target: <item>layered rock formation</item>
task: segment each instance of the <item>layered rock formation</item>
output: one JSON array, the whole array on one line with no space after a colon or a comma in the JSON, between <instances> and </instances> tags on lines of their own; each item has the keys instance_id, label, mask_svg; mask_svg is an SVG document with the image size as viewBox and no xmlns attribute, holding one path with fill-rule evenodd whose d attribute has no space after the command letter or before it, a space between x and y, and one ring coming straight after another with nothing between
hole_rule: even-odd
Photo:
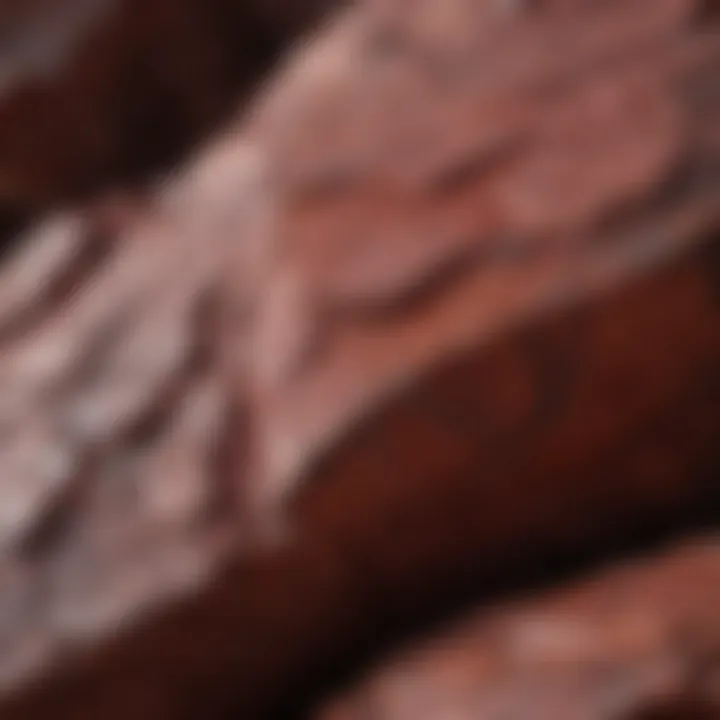
<instances>
[{"instance_id":1,"label":"layered rock formation","mask_svg":"<svg viewBox=\"0 0 720 720\"><path fill-rule=\"evenodd\" d=\"M504 575L519 578L540 559L591 551L661 527L718 501L720 456L720 311L717 250L720 191L717 15L695 0L518 3L364 1L336 13L278 66L238 120L169 179L148 190L123 191L35 221L0 268L0 498L0 712L4 718L187 718L264 715L309 677L343 658L376 628L451 598L472 581L480 593ZM168 124L181 126L190 113L219 118L201 99L221 76L212 53L243 51L198 30L215 5L189 2L169 8L127 3L128 18L185 18L188 38L150 26L141 33L152 73L186 54L161 51L164 42L181 44L192 62L136 97L136 81L114 73L136 57L122 23L106 21L110 36L42 87L43 100L30 103L26 132L50 144L47 151L0 127L0 163L13 207L48 207L83 184L123 176L111 158L151 138L145 124L158 97ZM136 134L116 130L117 103L143 115ZM68 107L68 125L43 126L54 107ZM86 127L106 136L96 154ZM222 104L236 92L221 83ZM172 113L171 91L184 110Z\"/></svg>"}]
</instances>

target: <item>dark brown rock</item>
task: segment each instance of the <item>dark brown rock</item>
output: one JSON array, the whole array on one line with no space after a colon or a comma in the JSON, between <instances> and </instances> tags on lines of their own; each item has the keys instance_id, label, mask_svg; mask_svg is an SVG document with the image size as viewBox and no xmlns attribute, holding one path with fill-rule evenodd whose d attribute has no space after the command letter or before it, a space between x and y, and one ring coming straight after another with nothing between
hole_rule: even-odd
<instances>
[{"instance_id":1,"label":"dark brown rock","mask_svg":"<svg viewBox=\"0 0 720 720\"><path fill-rule=\"evenodd\" d=\"M712 720L720 716L720 545L716 537L655 558L627 564L568 588L558 588L541 598L527 599L509 606L480 611L383 662L356 687L350 690L313 716L323 720L405 720L532 718L538 720Z\"/></svg>"},{"instance_id":2,"label":"dark brown rock","mask_svg":"<svg viewBox=\"0 0 720 720\"><path fill-rule=\"evenodd\" d=\"M408 613L457 588L470 569L477 582L521 570L537 558L623 539L717 497L720 341L717 247L720 191L717 84L720 47L713 18L692 0L517 4L368 2L344 12L280 70L243 121L157 193L70 213L32 231L2 268L0 287L0 408L6 433L0 446L2 640L0 655L3 718L200 718L237 709L254 718L305 673L340 656L373 625Z\"/></svg>"},{"instance_id":3,"label":"dark brown rock","mask_svg":"<svg viewBox=\"0 0 720 720\"><path fill-rule=\"evenodd\" d=\"M165 170L237 108L286 43L315 18L323 6L323 0L282 5L239 0L33 0L21 3L11 0L0 7L0 203L8 210L38 210L92 190Z\"/></svg>"}]
</instances>

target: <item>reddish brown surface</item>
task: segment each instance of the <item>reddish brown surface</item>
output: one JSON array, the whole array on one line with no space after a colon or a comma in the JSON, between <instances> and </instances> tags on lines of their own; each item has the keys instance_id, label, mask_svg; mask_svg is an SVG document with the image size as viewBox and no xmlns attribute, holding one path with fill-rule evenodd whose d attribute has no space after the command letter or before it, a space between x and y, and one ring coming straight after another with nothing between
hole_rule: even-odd
<instances>
[{"instance_id":1,"label":"reddish brown surface","mask_svg":"<svg viewBox=\"0 0 720 720\"><path fill-rule=\"evenodd\" d=\"M387 660L358 685L313 716L321 720L478 720L497 720L510 717L537 720L714 720L720 716L720 545L717 537L657 558L611 570L574 587L556 589L545 597L478 613Z\"/></svg>"},{"instance_id":2,"label":"reddish brown surface","mask_svg":"<svg viewBox=\"0 0 720 720\"><path fill-rule=\"evenodd\" d=\"M278 73L241 122L165 188L50 220L29 232L0 270L0 413L7 432L0 444L0 676L3 718L206 718L234 709L254 718L306 672L341 657L370 629L453 592L469 574L479 583L502 573L520 573L537 558L623 539L717 497L720 341L719 267L720 153L717 90L720 49L713 16L692 0L552 1L536 7L465 2L427 3L411 12L403 2L367 2L341 14Z\"/></svg>"}]
</instances>

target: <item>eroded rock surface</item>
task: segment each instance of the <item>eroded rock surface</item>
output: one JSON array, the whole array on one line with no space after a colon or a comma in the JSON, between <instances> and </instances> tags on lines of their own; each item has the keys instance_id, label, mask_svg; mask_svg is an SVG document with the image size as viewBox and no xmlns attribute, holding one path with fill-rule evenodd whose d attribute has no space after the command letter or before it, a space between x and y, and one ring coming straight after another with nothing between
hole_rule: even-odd
<instances>
[{"instance_id":1,"label":"eroded rock surface","mask_svg":"<svg viewBox=\"0 0 720 720\"><path fill-rule=\"evenodd\" d=\"M365 1L342 12L289 57L239 122L156 191L99 202L38 224L2 264L0 284L0 495L8 500L0 511L0 680L8 692L3 718L139 718L217 717L234 710L256 717L304 674L341 656L369 629L453 591L471 571L479 581L573 548L596 547L717 500L720 399L720 305L717 244L720 213L719 62L717 19L695 0L517 3Z\"/></svg>"},{"instance_id":2,"label":"eroded rock surface","mask_svg":"<svg viewBox=\"0 0 720 720\"><path fill-rule=\"evenodd\" d=\"M478 612L384 662L356 687L314 716L323 720L386 720L455 718L459 720L506 718L616 720L711 720L720 716L720 549L717 537L676 549L660 557L629 563L567 588L558 588L542 597Z\"/></svg>"}]
</instances>

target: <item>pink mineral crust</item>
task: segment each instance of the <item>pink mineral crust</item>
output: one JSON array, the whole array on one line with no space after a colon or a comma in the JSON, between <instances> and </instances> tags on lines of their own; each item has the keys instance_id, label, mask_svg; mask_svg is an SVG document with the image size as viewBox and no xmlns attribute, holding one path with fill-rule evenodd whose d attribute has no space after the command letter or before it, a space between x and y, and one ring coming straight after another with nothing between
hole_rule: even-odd
<instances>
[{"instance_id":1,"label":"pink mineral crust","mask_svg":"<svg viewBox=\"0 0 720 720\"><path fill-rule=\"evenodd\" d=\"M427 592L426 576L450 578L469 567L501 565L540 547L571 547L678 511L687 499L716 492L720 328L716 273L720 189L718 169L717 103L710 100L718 69L718 35L704 32L701 4L679 0L637 2L561 2L501 8L498 3L359 3L289 63L248 118L247 135L268 153L269 174L277 180L274 251L252 343L255 360L250 366L258 436L258 505L294 499L305 522L370 567L387 598Z\"/></svg>"},{"instance_id":2,"label":"pink mineral crust","mask_svg":"<svg viewBox=\"0 0 720 720\"><path fill-rule=\"evenodd\" d=\"M311 677L341 661L376 630L454 597L470 577L481 594L502 575L521 581L541 559L613 547L717 506L720 459L720 268L720 107L716 101L720 48L716 17L701 0L557 0L541 3L361 1L337 13L285 56L238 118L165 181L38 216L0 265L0 710L2 720L261 717ZM124 4L102 32L49 84L0 99L0 172L10 177L7 202L50 209L76 178L116 177L113 163L143 157L138 146L179 127L201 127L228 98L225 70L236 72L244 46L215 40L242 31L258 39L267 14L243 26L250 5L154 0ZM125 127L121 110L145 109ZM135 96L135 62L147 90ZM18 111L30 91L32 114Z\"/></svg>"},{"instance_id":3,"label":"pink mineral crust","mask_svg":"<svg viewBox=\"0 0 720 720\"><path fill-rule=\"evenodd\" d=\"M622 565L583 582L505 607L480 611L427 640L417 641L399 654L379 664L361 683L314 716L319 720L464 720L518 718L543 720L716 720L720 715L720 541L717 537L686 546L660 557Z\"/></svg>"}]
</instances>

